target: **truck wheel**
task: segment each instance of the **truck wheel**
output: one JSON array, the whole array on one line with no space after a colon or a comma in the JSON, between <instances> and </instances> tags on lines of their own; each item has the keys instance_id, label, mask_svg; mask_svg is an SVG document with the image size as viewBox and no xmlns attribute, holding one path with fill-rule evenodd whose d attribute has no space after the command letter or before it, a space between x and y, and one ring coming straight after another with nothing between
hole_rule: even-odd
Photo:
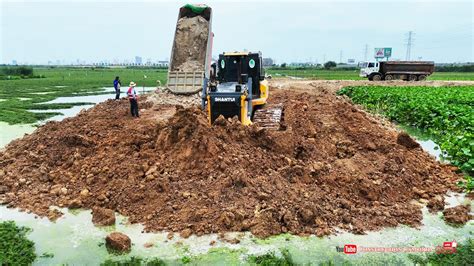
<instances>
[{"instance_id":1,"label":"truck wheel","mask_svg":"<svg viewBox=\"0 0 474 266\"><path fill-rule=\"evenodd\" d=\"M380 74L375 74L374 76L373 74L372 80L375 81L380 81L382 78Z\"/></svg>"},{"instance_id":2,"label":"truck wheel","mask_svg":"<svg viewBox=\"0 0 474 266\"><path fill-rule=\"evenodd\" d=\"M393 76L391 75L386 75L385 78L386 81L390 81L393 80Z\"/></svg>"},{"instance_id":3,"label":"truck wheel","mask_svg":"<svg viewBox=\"0 0 474 266\"><path fill-rule=\"evenodd\" d=\"M418 78L419 81L422 81L426 80L426 75L419 75Z\"/></svg>"},{"instance_id":4,"label":"truck wheel","mask_svg":"<svg viewBox=\"0 0 474 266\"><path fill-rule=\"evenodd\" d=\"M409 75L408 80L411 81L416 81L417 80L417 76L415 75Z\"/></svg>"}]
</instances>

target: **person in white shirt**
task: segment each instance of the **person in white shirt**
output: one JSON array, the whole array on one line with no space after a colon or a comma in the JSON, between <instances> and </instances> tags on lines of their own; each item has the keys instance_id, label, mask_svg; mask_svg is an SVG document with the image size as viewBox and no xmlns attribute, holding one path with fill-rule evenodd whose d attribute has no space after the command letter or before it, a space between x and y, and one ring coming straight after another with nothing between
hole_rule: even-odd
<instances>
[{"instance_id":1,"label":"person in white shirt","mask_svg":"<svg viewBox=\"0 0 474 266\"><path fill-rule=\"evenodd\" d=\"M135 88L136 84L132 81L130 82L130 86L127 92L128 97L130 102L131 109L131 113L133 117L139 117L138 104L138 97Z\"/></svg>"}]
</instances>

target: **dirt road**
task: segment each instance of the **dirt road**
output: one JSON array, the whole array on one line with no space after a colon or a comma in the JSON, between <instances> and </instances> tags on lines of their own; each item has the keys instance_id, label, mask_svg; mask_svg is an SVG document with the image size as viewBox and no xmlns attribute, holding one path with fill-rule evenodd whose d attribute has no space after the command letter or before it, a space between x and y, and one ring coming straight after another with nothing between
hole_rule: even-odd
<instances>
[{"instance_id":1,"label":"dirt road","mask_svg":"<svg viewBox=\"0 0 474 266\"><path fill-rule=\"evenodd\" d=\"M265 131L252 126L245 127L235 120L218 120L215 126L208 126L205 114L192 104L199 104L199 97L176 96L161 92L149 98L148 104L141 100L141 119L133 119L128 114L128 102L124 99L118 102L110 100L78 115L60 122L49 122L21 140L12 141L0 155L0 201L13 207L17 207L56 219L60 214L49 209L49 206L68 206L72 204L89 209L96 206L109 208L129 217L132 223L142 222L148 231L167 231L180 232L184 235L232 231L250 231L261 238L282 233L327 235L342 229L358 233L400 224L419 225L422 219L420 201L442 209L444 204L442 197L449 189L456 190L455 181L461 177L454 173L455 169L437 162L409 139L404 139L388 124L352 105L347 99L334 95L337 89L347 85L372 83L361 81L304 81L272 80L271 102L285 102L284 122L287 128L283 131ZM419 83L389 82L393 84L443 84L456 85L461 83L427 82Z\"/></svg>"}]
</instances>

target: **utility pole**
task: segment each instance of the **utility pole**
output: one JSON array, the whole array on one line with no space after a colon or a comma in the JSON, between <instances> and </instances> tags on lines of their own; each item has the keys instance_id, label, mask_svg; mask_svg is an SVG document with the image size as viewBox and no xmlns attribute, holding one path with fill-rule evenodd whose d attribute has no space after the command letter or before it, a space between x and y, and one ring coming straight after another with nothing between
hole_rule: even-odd
<instances>
[{"instance_id":1,"label":"utility pole","mask_svg":"<svg viewBox=\"0 0 474 266\"><path fill-rule=\"evenodd\" d=\"M368 44L365 44L364 53L364 62L367 62L368 54Z\"/></svg>"},{"instance_id":2,"label":"utility pole","mask_svg":"<svg viewBox=\"0 0 474 266\"><path fill-rule=\"evenodd\" d=\"M406 45L407 45L406 56L406 60L409 61L411 57L411 49L413 45L414 39L413 37L414 33L413 31L409 31L408 33L408 37Z\"/></svg>"},{"instance_id":3,"label":"utility pole","mask_svg":"<svg viewBox=\"0 0 474 266\"><path fill-rule=\"evenodd\" d=\"M340 58L339 62L342 63L343 63L342 60L343 55L343 51L341 49L340 52Z\"/></svg>"}]
</instances>

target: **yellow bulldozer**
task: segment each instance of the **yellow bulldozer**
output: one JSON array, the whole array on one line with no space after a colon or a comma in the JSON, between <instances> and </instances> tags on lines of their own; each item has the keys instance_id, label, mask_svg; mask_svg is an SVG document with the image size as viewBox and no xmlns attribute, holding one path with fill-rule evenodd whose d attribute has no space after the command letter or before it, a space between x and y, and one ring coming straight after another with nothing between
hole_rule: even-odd
<instances>
[{"instance_id":1,"label":"yellow bulldozer","mask_svg":"<svg viewBox=\"0 0 474 266\"><path fill-rule=\"evenodd\" d=\"M262 63L262 56L260 52L256 53L246 52L227 52L220 55L218 61L211 66L211 76L208 84L207 89L204 93L206 100L205 108L207 108L210 123L213 123L221 114L225 118L231 118L237 116L243 125L248 125L255 123L262 127L272 129L279 129L282 112L282 105L266 106L267 100L269 96L269 87Z\"/></svg>"}]
</instances>

